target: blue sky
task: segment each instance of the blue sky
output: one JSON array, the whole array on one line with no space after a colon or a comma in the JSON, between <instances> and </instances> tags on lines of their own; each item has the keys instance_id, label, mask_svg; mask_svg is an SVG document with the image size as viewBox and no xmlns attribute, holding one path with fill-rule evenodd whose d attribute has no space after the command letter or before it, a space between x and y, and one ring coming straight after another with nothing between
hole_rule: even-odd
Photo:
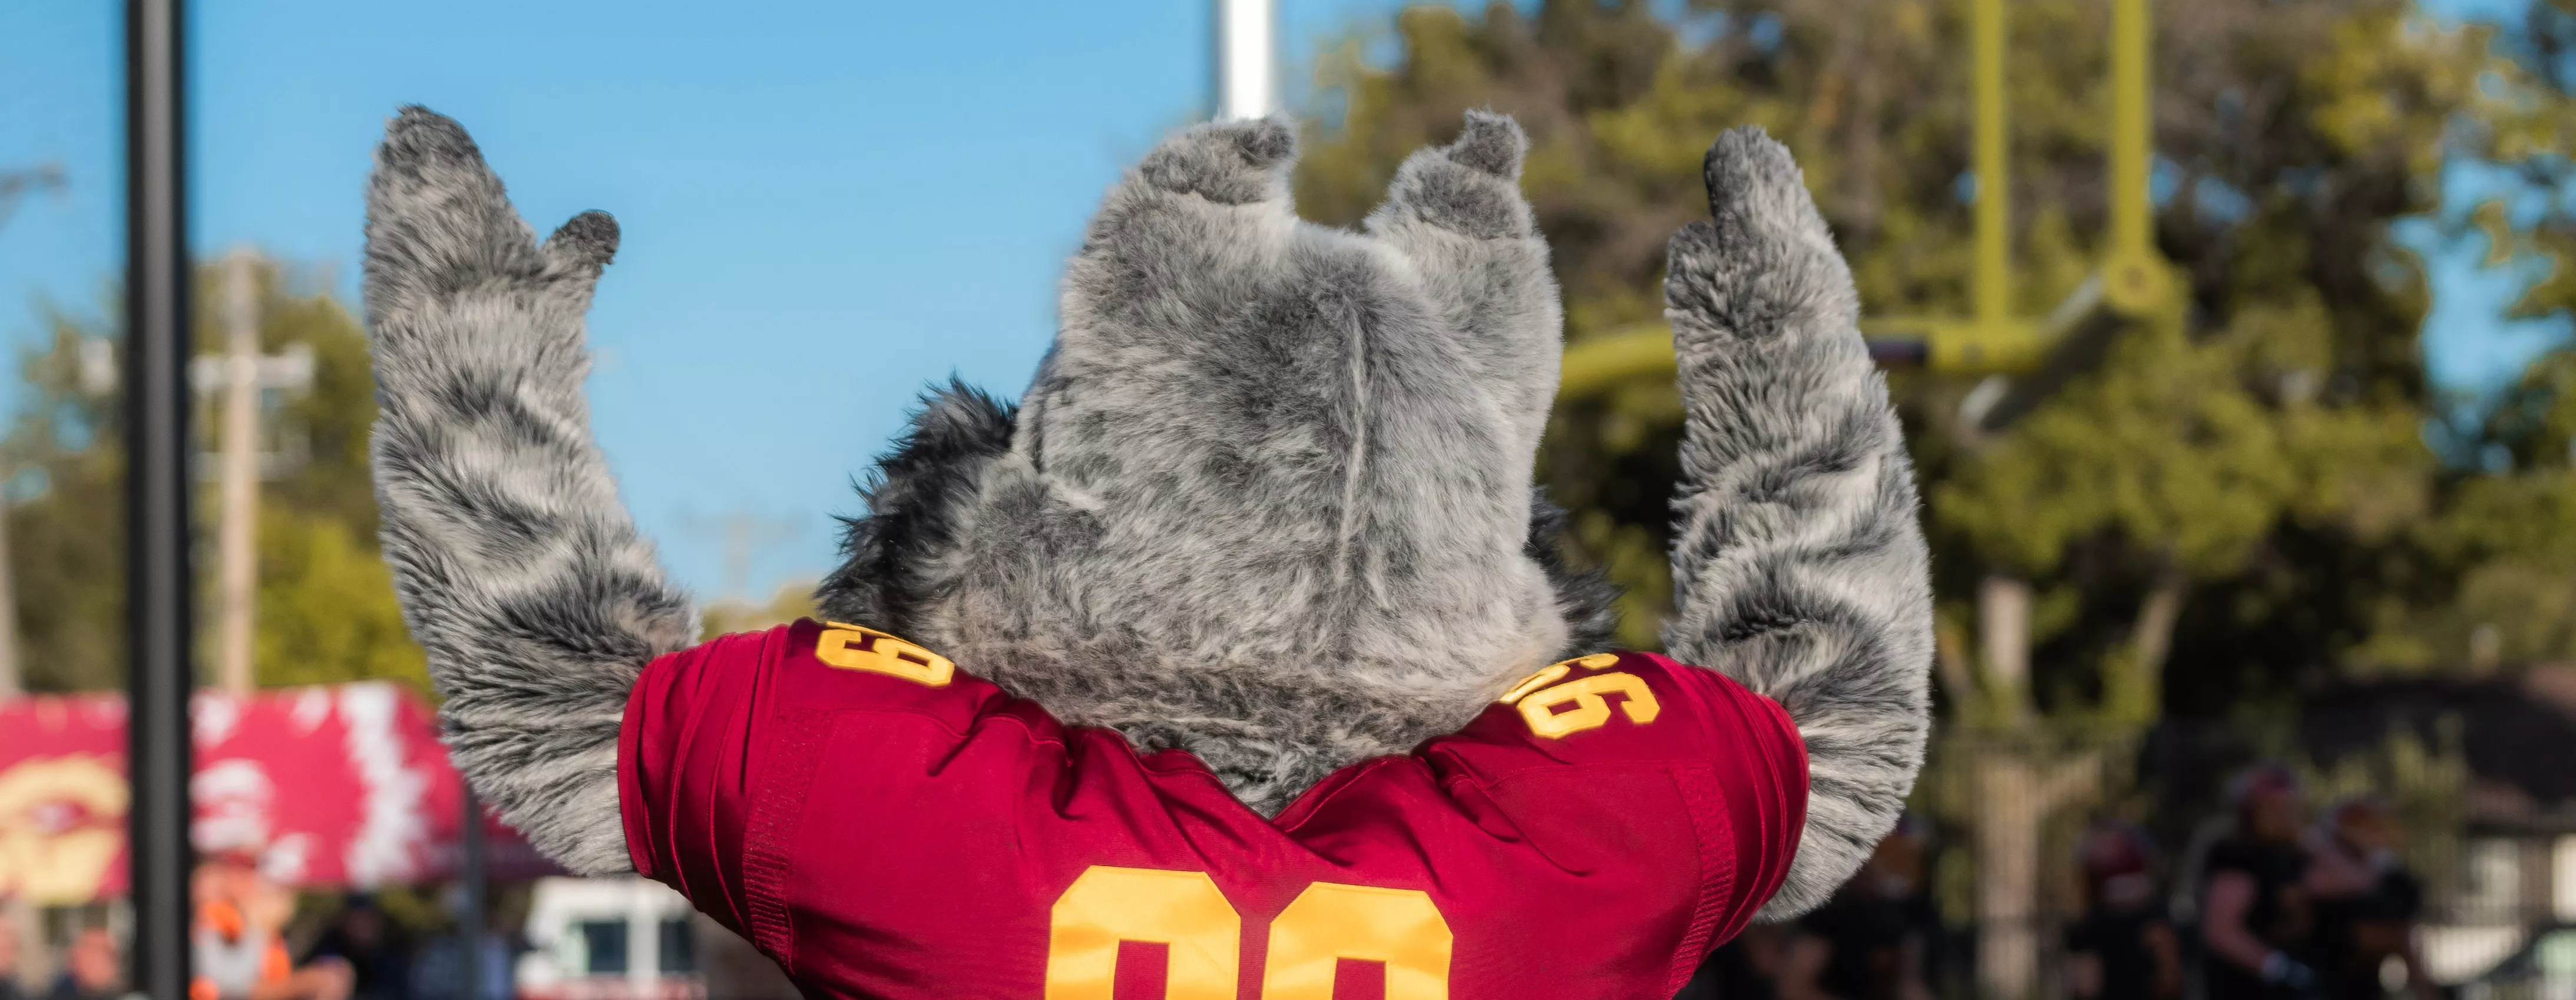
<instances>
[{"instance_id":1,"label":"blue sky","mask_svg":"<svg viewBox=\"0 0 2576 1000\"><path fill-rule=\"evenodd\" d=\"M1010 396L1024 385L1049 337L1058 272L1096 198L1121 168L1207 104L1207 0L960 4L682 3L471 0L399 5L319 0L230 0L193 4L193 239L202 253L248 244L298 264L343 292L354 286L368 151L396 104L421 102L466 124L541 232L580 209L605 208L621 219L625 245L601 286L590 329L601 360L590 386L597 429L636 516L684 580L710 598L730 584L717 521L740 514L771 523L746 572L750 591L818 573L832 561L833 513L852 513L851 479L881 450L923 383L956 374ZM0 341L23 346L39 334L39 303L90 316L121 258L119 5L102 0L29 0L0 5L0 167L54 160L71 173L70 193L26 202L0 233ZM2531 276L2480 269L2481 246L2424 236L2438 288L2427 344L2436 377L2467 388L2493 384L2568 333L2565 319L2505 326L2493 312ZM1286 79L1303 80L1317 45L1402 6L1404 0L1278 0ZM2496 16L2520 0L2436 0L2444 16ZM2461 170L2453 190L2476 191L2479 177Z\"/></svg>"},{"instance_id":2,"label":"blue sky","mask_svg":"<svg viewBox=\"0 0 2576 1000\"><path fill-rule=\"evenodd\" d=\"M625 243L601 286L590 329L601 359L590 386L598 432L638 519L689 585L712 597L728 584L715 521L739 514L776 522L748 569L752 591L828 567L836 537L828 515L854 511L851 481L883 447L923 384L951 374L1016 396L1049 340L1058 272L1096 199L1122 168L1206 105L1210 24L1206 0L942 4L699 3L470 0L398 5L315 0L232 0L192 4L193 240L203 253L246 244L313 268L342 290L354 288L367 161L384 119L400 103L421 102L466 124L540 232L583 208L617 214ZM72 175L68 196L28 201L0 234L0 339L21 346L40 335L38 302L90 316L121 258L120 5L100 0L0 3L0 166L58 160ZM1279 5L1282 47L1301 61L1323 39L1400 6L1395 0L1287 0Z\"/></svg>"}]
</instances>

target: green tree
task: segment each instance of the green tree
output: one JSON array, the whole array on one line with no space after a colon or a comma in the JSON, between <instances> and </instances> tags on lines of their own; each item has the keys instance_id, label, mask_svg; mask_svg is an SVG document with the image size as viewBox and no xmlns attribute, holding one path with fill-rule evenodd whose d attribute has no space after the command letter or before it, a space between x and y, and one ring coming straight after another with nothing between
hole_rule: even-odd
<instances>
[{"instance_id":1,"label":"green tree","mask_svg":"<svg viewBox=\"0 0 2576 1000\"><path fill-rule=\"evenodd\" d=\"M95 398L82 387L80 351L87 330L57 314L47 348L22 358L25 392L5 439L0 441L0 468L9 472L5 494L10 565L18 619L23 683L33 692L108 687L122 675L123 452L112 444L121 432L120 415L110 401Z\"/></svg>"},{"instance_id":2,"label":"green tree","mask_svg":"<svg viewBox=\"0 0 2576 1000\"><path fill-rule=\"evenodd\" d=\"M263 265L261 273L261 350L273 353L296 347L313 352L316 375L309 391L277 401L263 417L282 439L301 442L304 458L289 475L262 483L255 667L261 684L304 684L370 678L398 679L427 691L424 658L407 638L380 553L366 449L375 406L364 329L348 310L327 294L296 292L278 267ZM100 689L121 684L123 665L123 466L119 399L82 375L84 346L106 342L111 332L56 313L47 345L21 358L24 394L0 448L0 466L15 470L9 527L26 681L32 691ZM221 286L211 269L200 274L195 338L202 352L221 343L215 322ZM196 499L199 520L211 524L215 495L209 488ZM211 422L201 408L196 430L203 436ZM213 595L211 584L200 584L201 601Z\"/></svg>"},{"instance_id":3,"label":"green tree","mask_svg":"<svg viewBox=\"0 0 2576 1000\"><path fill-rule=\"evenodd\" d=\"M2344 677L2576 654L2576 481L2568 467L2576 362L2544 363L2501 408L2439 452L2425 443L2455 403L2426 385L2417 337L2429 306L2422 265L2399 235L2403 219L2439 220L2446 163L2504 164L2543 189L2562 182L2576 108L2568 95L2576 0L2541 0L2515 30L2435 27L2403 0L2157 0L2154 66L2155 240L2184 283L2173 308L2128 325L2095 366L1997 434L1959 418L1978 378L1917 370L1891 373L1924 484L1942 614L1941 689L1950 721L1924 787L1973 833L1982 870L1953 884L1986 925L1980 963L2025 962L2050 809L2110 791L2144 727L2171 716L2286 725L2301 690ZM1313 123L1297 187L1302 212L1346 224L1365 213L1406 151L1447 138L1462 108L1488 106L1517 115L1533 136L1524 186L1552 243L1574 343L1656 321L1664 238L1703 211L1698 157L1719 130L1757 123L1790 145L1853 267L1867 315L1967 315L1972 270L1968 5L1930 0L1697 0L1668 22L1640 2L1559 1L1466 14L1422 7L1397 20L1395 59L1372 65L1352 46L1323 68L1339 114ZM2043 315L2090 276L2106 230L2109 5L2101 0L2015 0L2007 64L2016 312ZM1603 566L1629 591L1621 639L1651 646L1670 592L1665 561L1678 407L1670 385L1646 380L1559 403L1541 458L1541 479L1574 514L1576 556ZM2534 315L2576 305L2576 233L2562 200L2542 212L2474 212L2499 251L2559 265L2519 308ZM2444 459L2498 448L2513 457L2490 474ZM1985 979L1992 994L2028 989L2026 975Z\"/></svg>"},{"instance_id":4,"label":"green tree","mask_svg":"<svg viewBox=\"0 0 2576 1000\"><path fill-rule=\"evenodd\" d=\"M702 611L701 639L710 639L727 634L758 630L804 618L821 616L812 596L815 585L812 580L791 580L780 586L764 604L735 599L717 600L706 605Z\"/></svg>"},{"instance_id":5,"label":"green tree","mask_svg":"<svg viewBox=\"0 0 2576 1000\"><path fill-rule=\"evenodd\" d=\"M1950 621L1964 632L1976 580L2003 571L2036 587L2034 695L2042 708L2101 705L2106 664L2135 659L2141 645L2172 649L2155 709L2215 715L2338 672L2436 667L2467 652L2421 617L2387 611L2451 603L2477 558L2442 524L2481 490L2421 443L2441 401L2425 384L2416 340L2428 302L2419 262L2391 231L2401 219L2435 214L2445 161L2541 162L2575 106L2490 28L2436 29L2398 0L2297 0L2251 7L2226 0L2170 0L2156 4L2157 240L2188 281L2183 307L2118 339L2107 362L2000 435L1963 434L1955 413L1975 380L1922 372L1897 372L1924 477ZM1574 341L1656 319L1663 238L1699 211L1698 153L1721 128L1758 123L1793 146L1843 245L1872 314L1965 313L1969 260L1966 6L1920 0L1701 2L1672 24L1639 3L1574 0L1467 15L1419 7L1397 21L1398 57L1374 66L1349 49L1324 70L1342 113L1315 124L1297 186L1302 212L1344 224L1366 212L1405 151L1444 138L1462 108L1488 105L1520 117L1534 141L1524 184L1551 238ZM2035 316L2086 278L2104 224L2107 6L2097 0L2015 2L2009 64L2018 306ZM1542 463L1551 490L1577 512L1579 548L1631 587L1627 640L1651 643L1661 600L1674 407L1669 388L1642 385L1560 408ZM2180 603L2162 637L2138 635L2142 608L2178 587ZM2552 255L2568 251L2554 216L2517 248ZM2569 280L2537 289L2528 310L2564 309ZM2517 488L2555 495L2545 477L2516 476Z\"/></svg>"}]
</instances>

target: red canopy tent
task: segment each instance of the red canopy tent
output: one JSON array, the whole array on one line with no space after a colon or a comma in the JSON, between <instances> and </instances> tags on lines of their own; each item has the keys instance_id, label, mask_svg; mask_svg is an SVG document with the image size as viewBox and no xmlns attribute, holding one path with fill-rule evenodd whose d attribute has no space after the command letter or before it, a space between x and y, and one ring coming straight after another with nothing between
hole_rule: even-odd
<instances>
[{"instance_id":1,"label":"red canopy tent","mask_svg":"<svg viewBox=\"0 0 2576 1000\"><path fill-rule=\"evenodd\" d=\"M202 692L194 699L193 837L199 849L253 851L268 876L290 886L364 888L445 878L457 868L463 785L438 740L432 713L410 690L380 681L263 692L247 699ZM126 888L126 703L121 695L93 694L0 701L0 899L19 894L39 903L77 903L122 895ZM510 829L487 817L487 873L493 878L526 878L558 872Z\"/></svg>"}]
</instances>

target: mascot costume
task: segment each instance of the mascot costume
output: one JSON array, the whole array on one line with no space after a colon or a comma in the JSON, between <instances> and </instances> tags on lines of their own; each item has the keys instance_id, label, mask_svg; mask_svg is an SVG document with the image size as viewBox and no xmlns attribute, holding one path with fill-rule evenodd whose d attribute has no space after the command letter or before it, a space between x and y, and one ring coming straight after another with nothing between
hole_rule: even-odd
<instances>
[{"instance_id":1,"label":"mascot costume","mask_svg":"<svg viewBox=\"0 0 2576 1000\"><path fill-rule=\"evenodd\" d=\"M412 634L427 650L453 755L475 789L545 852L576 872L657 878L760 946L812 997L1234 998L1668 998L1710 949L1753 919L1792 917L1828 897L1898 818L1926 743L1931 626L1926 554L1898 423L1859 336L1850 277L1786 150L1750 128L1719 137L1704 168L1711 214L1671 240L1667 291L1686 415L1666 656L1607 651L1612 592L1557 559L1560 514L1532 489L1534 457L1556 387L1562 320L1546 246L1516 183L1527 141L1508 117L1472 112L1454 144L1413 154L1360 233L1300 222L1287 197L1295 134L1279 119L1202 125L1167 140L1109 190L1063 280L1058 337L1016 407L957 385L933 391L868 481L813 621L697 644L697 619L625 512L586 420L584 314L619 235L607 214L583 213L539 244L458 124L414 107L390 123L369 189L365 289L382 410L372 443L386 547ZM887 392L853 344L851 392Z\"/></svg>"}]
</instances>

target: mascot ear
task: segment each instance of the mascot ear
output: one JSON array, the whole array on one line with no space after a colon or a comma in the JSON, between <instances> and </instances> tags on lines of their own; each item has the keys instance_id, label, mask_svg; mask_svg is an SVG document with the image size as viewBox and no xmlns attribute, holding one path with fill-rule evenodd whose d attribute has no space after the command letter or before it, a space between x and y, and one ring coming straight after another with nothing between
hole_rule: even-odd
<instances>
[{"instance_id":1,"label":"mascot ear","mask_svg":"<svg viewBox=\"0 0 2576 1000\"><path fill-rule=\"evenodd\" d=\"M927 393L893 451L881 459L860 492L868 513L842 520L845 527L841 564L816 588L817 609L833 620L870 623L910 635L915 618L940 587L977 499L984 468L1010 450L1016 409L954 379L946 388Z\"/></svg>"},{"instance_id":2,"label":"mascot ear","mask_svg":"<svg viewBox=\"0 0 2576 1000\"><path fill-rule=\"evenodd\" d=\"M1256 808L1276 808L1332 769L1454 728L1574 641L1597 644L1608 606L1600 583L1554 568L1556 516L1532 509L1531 468L1556 381L1562 322L1546 251L1514 181L1525 141L1507 118L1471 114L1457 142L1410 156L1363 234L1301 222L1289 202L1296 129L1285 119L1207 124L1169 138L1108 191L1065 275L1056 342L1015 414L956 388L935 397L868 487L868 514L851 522L846 563L818 595L827 611L901 631L1073 722L1118 727L1145 747L1188 746Z\"/></svg>"},{"instance_id":3,"label":"mascot ear","mask_svg":"<svg viewBox=\"0 0 2576 1000\"><path fill-rule=\"evenodd\" d=\"M1510 117L1490 112L1469 111L1459 138L1448 146L1417 151L1399 167L1386 200L1364 223L1372 236L1406 256L1422 279L1421 293L1455 338L1457 362L1499 407L1513 437L1509 447L1516 456L1534 456L1556 393L1562 349L1562 312L1546 246L1517 182L1527 139Z\"/></svg>"}]
</instances>

